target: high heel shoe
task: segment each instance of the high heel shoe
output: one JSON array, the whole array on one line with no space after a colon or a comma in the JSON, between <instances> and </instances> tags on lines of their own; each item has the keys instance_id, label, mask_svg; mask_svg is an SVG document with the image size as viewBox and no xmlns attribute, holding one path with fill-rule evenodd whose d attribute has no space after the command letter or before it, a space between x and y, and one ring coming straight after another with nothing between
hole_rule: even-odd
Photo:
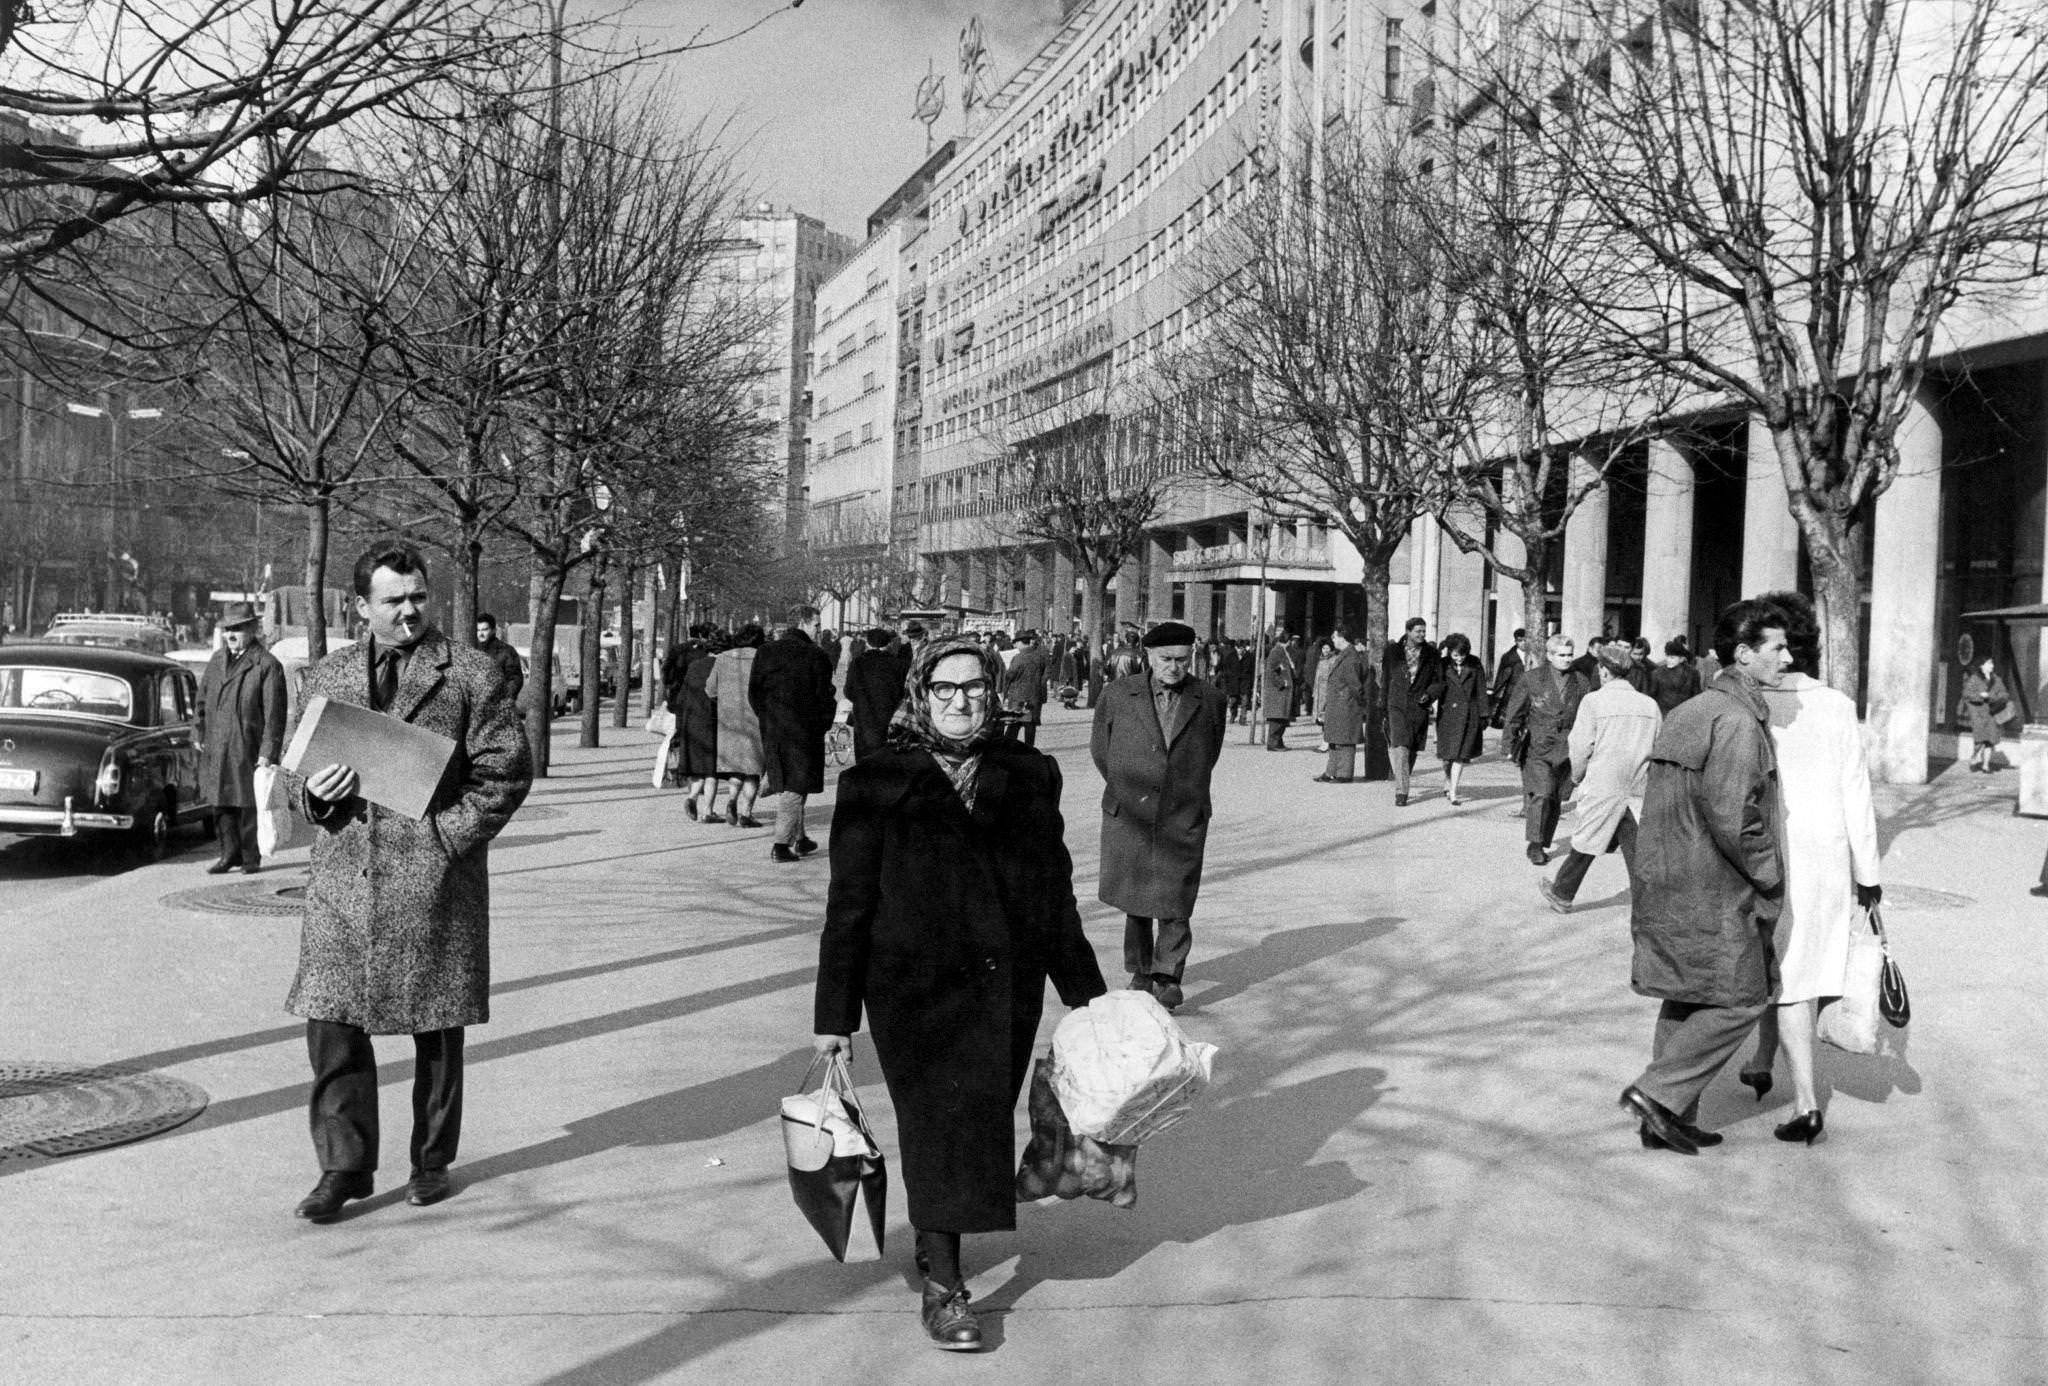
<instances>
[{"instance_id":1,"label":"high heel shoe","mask_svg":"<svg viewBox=\"0 0 2048 1386\"><path fill-rule=\"evenodd\" d=\"M1774 1127L1774 1134L1777 1139L1788 1143L1801 1141L1810 1147L1823 1132L1824 1122L1823 1114L1817 1109L1797 1116L1793 1120Z\"/></svg>"},{"instance_id":2,"label":"high heel shoe","mask_svg":"<svg viewBox=\"0 0 2048 1386\"><path fill-rule=\"evenodd\" d=\"M1738 1081L1753 1091L1757 1101L1761 1102L1773 1087L1773 1076L1769 1070L1756 1071L1742 1070L1738 1074Z\"/></svg>"},{"instance_id":3,"label":"high heel shoe","mask_svg":"<svg viewBox=\"0 0 2048 1386\"><path fill-rule=\"evenodd\" d=\"M729 825L737 827L740 823L740 816L735 802L727 805L726 819Z\"/></svg>"}]
</instances>

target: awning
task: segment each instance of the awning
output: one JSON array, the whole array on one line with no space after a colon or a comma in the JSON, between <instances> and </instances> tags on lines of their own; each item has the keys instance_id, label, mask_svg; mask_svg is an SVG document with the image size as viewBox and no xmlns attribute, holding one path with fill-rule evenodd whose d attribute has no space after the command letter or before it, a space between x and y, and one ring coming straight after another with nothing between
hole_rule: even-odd
<instances>
[{"instance_id":1,"label":"awning","mask_svg":"<svg viewBox=\"0 0 2048 1386\"><path fill-rule=\"evenodd\" d=\"M2048 603L2035 604L1962 613L1961 620L1984 620L2010 622L2048 624Z\"/></svg>"}]
</instances>

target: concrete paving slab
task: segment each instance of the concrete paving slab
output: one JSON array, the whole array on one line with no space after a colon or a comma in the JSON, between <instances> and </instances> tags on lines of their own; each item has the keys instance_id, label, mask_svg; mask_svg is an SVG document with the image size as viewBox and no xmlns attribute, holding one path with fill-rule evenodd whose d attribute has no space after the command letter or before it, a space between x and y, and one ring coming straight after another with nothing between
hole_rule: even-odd
<instances>
[{"instance_id":1,"label":"concrete paving slab","mask_svg":"<svg viewBox=\"0 0 2048 1386\"><path fill-rule=\"evenodd\" d=\"M790 1206L773 1111L804 1066L825 864L773 865L766 832L693 824L644 778L653 747L634 732L595 752L558 742L556 769L494 851L494 1020L474 1032L458 1195L425 1211L401 1201L407 1042L379 1040L389 1138L381 1192L326 1228L289 1217L315 1173L305 1132L303 1026L280 1010L297 949L292 921L189 913L160 902L197 882L202 856L38 889L16 909L0 878L0 1056L143 1064L201 1085L213 1101L197 1121L143 1143L79 1156L0 1162L0 1218L10 1245L0 1313L0 1381L570 1383L864 1381L1581 1381L2048 1382L2048 1196L2038 1060L2048 903L2028 897L2048 831L2012 816L2003 780L1950 774L1926 788L1881 790L1892 932L1917 1008L1905 1058L1825 1056L1829 1133L1812 1149L1775 1142L1785 1083L1760 1105L1728 1075L1709 1092L1702 1121L1730 1138L1695 1160L1642 1150L1613 1099L1646 1055L1653 1005L1628 992L1626 885L1618 860L1597 863L1577 913L1550 914L1523 858L1512 767L1482 762L1459 809L1434 792L1397 811L1386 785L1315 786L1318 756L1263 753L1235 733L1223 759L1184 1026L1220 1046L1216 1085L1196 1117L1141 1151L1138 1208L1052 1204L1021 1209L1018 1233L969 1239L967 1257L992 1348L974 1359L932 1351L918 1336L899 1191L884 1261L834 1265ZM1121 920L1093 901L1097 778L1085 762L1086 715L1057 712L1041 740L1067 767L1069 836L1090 932L1113 979ZM863 1040L856 1044L882 1141L893 1150L893 1120Z\"/></svg>"}]
</instances>

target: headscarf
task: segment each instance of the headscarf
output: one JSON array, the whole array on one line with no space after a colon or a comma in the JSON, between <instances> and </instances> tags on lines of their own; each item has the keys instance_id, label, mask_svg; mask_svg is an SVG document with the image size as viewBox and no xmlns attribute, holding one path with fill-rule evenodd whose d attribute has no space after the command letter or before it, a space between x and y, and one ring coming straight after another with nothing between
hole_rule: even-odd
<instances>
[{"instance_id":1,"label":"headscarf","mask_svg":"<svg viewBox=\"0 0 2048 1386\"><path fill-rule=\"evenodd\" d=\"M995 706L1003 669L999 658L993 651L967 638L929 641L916 656L905 679L905 696L889 723L888 744L896 750L924 749L941 758L951 771L961 759L976 756L980 749L1002 735ZM931 716L928 693L934 670L943 659L960 654L974 655L989 686L987 713L981 726L966 740L949 737L940 732Z\"/></svg>"}]
</instances>

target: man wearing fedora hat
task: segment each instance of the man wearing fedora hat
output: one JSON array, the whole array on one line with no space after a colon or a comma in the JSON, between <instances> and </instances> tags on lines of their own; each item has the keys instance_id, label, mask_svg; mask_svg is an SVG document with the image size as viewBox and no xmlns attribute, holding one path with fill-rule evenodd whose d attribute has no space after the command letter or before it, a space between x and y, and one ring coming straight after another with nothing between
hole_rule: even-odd
<instances>
[{"instance_id":1,"label":"man wearing fedora hat","mask_svg":"<svg viewBox=\"0 0 2048 1386\"><path fill-rule=\"evenodd\" d=\"M224 605L219 625L222 639L203 672L200 689L201 789L212 809L220 854L206 871L216 875L233 870L251 874L259 868L254 770L279 762L287 715L286 685L282 667L261 642L257 612L249 602L230 602Z\"/></svg>"},{"instance_id":2,"label":"man wearing fedora hat","mask_svg":"<svg viewBox=\"0 0 2048 1386\"><path fill-rule=\"evenodd\" d=\"M1127 914L1124 953L1132 990L1146 990L1171 1010L1182 1002L1181 978L1192 943L1190 919L1200 882L1210 811L1210 780L1225 738L1227 700L1219 690L1191 676L1195 631L1179 622L1166 622L1142 638L1147 668L1107 684L1097 705L1091 741L1092 759L1106 781L1102 805L1099 899Z\"/></svg>"}]
</instances>

